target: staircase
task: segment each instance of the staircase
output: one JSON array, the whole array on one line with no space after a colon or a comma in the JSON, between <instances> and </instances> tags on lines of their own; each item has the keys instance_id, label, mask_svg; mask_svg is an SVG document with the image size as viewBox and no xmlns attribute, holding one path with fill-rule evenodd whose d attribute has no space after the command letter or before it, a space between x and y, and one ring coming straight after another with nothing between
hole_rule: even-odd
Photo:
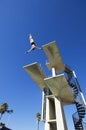
<instances>
[{"instance_id":1,"label":"staircase","mask_svg":"<svg viewBox=\"0 0 86 130\"><path fill-rule=\"evenodd\" d=\"M78 94L78 89L76 85L77 84L70 83L69 81L69 84L72 89L72 91L74 98L76 98Z\"/></svg>"},{"instance_id":2,"label":"staircase","mask_svg":"<svg viewBox=\"0 0 86 130\"><path fill-rule=\"evenodd\" d=\"M70 88L71 88L73 96L74 96L75 102L74 102L76 106L77 112L72 115L74 124L75 130L86 130L86 123L83 122L83 118L85 117L86 111L85 105L84 104L82 99L82 102L79 100L79 97L78 100L77 102L77 96L78 98L79 96L80 98L79 92L80 94L81 89L79 85L79 83L76 83L79 81L75 78L74 78L72 70L70 69L66 66L65 69L65 71L67 75L68 79L67 80Z\"/></svg>"},{"instance_id":3,"label":"staircase","mask_svg":"<svg viewBox=\"0 0 86 130\"><path fill-rule=\"evenodd\" d=\"M77 112L73 114L73 118L75 129L76 130L86 130L83 128L83 124L82 120L85 116L85 107L81 104L77 102L75 103L77 110ZM78 116L79 117L76 116L77 114Z\"/></svg>"}]
</instances>

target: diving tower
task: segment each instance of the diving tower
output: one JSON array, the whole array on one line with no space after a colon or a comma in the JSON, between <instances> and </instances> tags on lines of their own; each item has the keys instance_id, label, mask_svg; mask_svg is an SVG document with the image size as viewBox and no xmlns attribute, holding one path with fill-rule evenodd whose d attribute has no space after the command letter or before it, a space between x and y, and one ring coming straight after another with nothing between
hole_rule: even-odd
<instances>
[{"instance_id":1,"label":"diving tower","mask_svg":"<svg viewBox=\"0 0 86 130\"><path fill-rule=\"evenodd\" d=\"M51 77L47 77L44 73L40 66L39 66L37 62L27 65L23 67L25 70L31 77L35 82L37 85L42 91L43 98L42 99L42 120L44 121L45 125L45 130L68 130L65 117L64 110L65 109L63 109L65 105L75 104L76 100L75 100L78 94L78 88L75 84L71 83L71 79L73 76L72 71L64 65L64 64L61 57L59 50L55 41L54 41L42 46L43 50L47 56L48 60L48 61L46 64L47 68L52 71L52 75ZM66 78L65 73L66 72L68 76L68 78ZM73 119L75 122L75 117ZM76 123L74 125L76 128ZM85 129L81 129L79 130L83 130ZM77 121L80 122L80 120ZM77 107L77 102L76 105ZM77 130L79 129L74 129ZM71 90L72 88L72 92Z\"/></svg>"}]
</instances>

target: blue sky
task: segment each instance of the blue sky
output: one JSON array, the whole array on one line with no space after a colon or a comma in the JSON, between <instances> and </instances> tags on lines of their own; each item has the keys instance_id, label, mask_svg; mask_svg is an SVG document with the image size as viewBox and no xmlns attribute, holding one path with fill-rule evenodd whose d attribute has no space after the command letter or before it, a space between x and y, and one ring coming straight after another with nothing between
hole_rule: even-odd
<instances>
[{"instance_id":1,"label":"blue sky","mask_svg":"<svg viewBox=\"0 0 86 130\"><path fill-rule=\"evenodd\" d=\"M27 74L22 67L35 61L40 64L47 75L50 75L51 72L48 72L47 67L46 69L45 63L47 59L43 51L35 51L27 55L23 54L30 46L28 38L28 34L32 34L38 46L41 46L50 42L54 40L57 42L62 58L65 64L67 64L76 71L83 93L86 95L86 82L85 78L86 70L86 17L86 1L84 0L46 0L0 0L0 91L0 104L6 101L9 105L9 108L12 108L14 111L8 125L12 130L23 130L27 129L32 130L37 130L37 125L35 117L36 113L39 112L41 113L41 91L31 78ZM76 111L74 106L67 106L65 109L66 117L68 126L68 130L73 130L72 118L71 115ZM40 130L44 130L43 123L40 123ZM7 120L4 114L4 120Z\"/></svg>"}]
</instances>

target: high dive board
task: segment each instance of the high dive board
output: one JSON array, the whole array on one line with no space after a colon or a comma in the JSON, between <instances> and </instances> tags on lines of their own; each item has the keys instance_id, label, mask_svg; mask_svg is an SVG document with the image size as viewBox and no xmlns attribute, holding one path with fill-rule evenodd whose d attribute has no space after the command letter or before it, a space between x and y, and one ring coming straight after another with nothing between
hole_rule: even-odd
<instances>
[{"instance_id":1,"label":"high dive board","mask_svg":"<svg viewBox=\"0 0 86 130\"><path fill-rule=\"evenodd\" d=\"M46 65L50 71L54 66L56 72L61 72L65 70L65 67L62 60L59 50L55 41L54 41L52 42L51 42L43 46L42 47L44 51L48 58L49 62L50 63L46 63Z\"/></svg>"},{"instance_id":2,"label":"high dive board","mask_svg":"<svg viewBox=\"0 0 86 130\"><path fill-rule=\"evenodd\" d=\"M26 71L32 78L40 88L42 91L44 89L46 85L45 86L44 78L46 78L45 74L44 73L36 61L35 63L27 65L23 67Z\"/></svg>"}]
</instances>

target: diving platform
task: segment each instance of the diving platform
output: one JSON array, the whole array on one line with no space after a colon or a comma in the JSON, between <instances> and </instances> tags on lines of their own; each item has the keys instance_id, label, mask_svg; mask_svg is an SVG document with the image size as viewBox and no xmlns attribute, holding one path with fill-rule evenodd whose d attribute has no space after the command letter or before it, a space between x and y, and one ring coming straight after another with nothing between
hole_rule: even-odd
<instances>
[{"instance_id":1,"label":"diving platform","mask_svg":"<svg viewBox=\"0 0 86 130\"><path fill-rule=\"evenodd\" d=\"M46 85L45 86L44 78L46 78L45 74L44 73L36 61L35 63L27 65L23 67L28 74L29 74L39 87L42 91L44 89Z\"/></svg>"},{"instance_id":2,"label":"diving platform","mask_svg":"<svg viewBox=\"0 0 86 130\"><path fill-rule=\"evenodd\" d=\"M50 71L52 68L55 68L55 72L63 72L65 69L65 67L62 60L59 50L55 41L51 42L47 44L42 47L44 51L48 58L49 63L46 63L46 65Z\"/></svg>"},{"instance_id":3,"label":"diving platform","mask_svg":"<svg viewBox=\"0 0 86 130\"><path fill-rule=\"evenodd\" d=\"M45 78L44 80L46 84L49 88L53 94L54 96L58 98L58 96L61 101L63 105L67 105L75 103L74 102L74 97L70 91L69 86L68 88L68 83L64 75L65 74L61 74L55 77Z\"/></svg>"}]
</instances>

